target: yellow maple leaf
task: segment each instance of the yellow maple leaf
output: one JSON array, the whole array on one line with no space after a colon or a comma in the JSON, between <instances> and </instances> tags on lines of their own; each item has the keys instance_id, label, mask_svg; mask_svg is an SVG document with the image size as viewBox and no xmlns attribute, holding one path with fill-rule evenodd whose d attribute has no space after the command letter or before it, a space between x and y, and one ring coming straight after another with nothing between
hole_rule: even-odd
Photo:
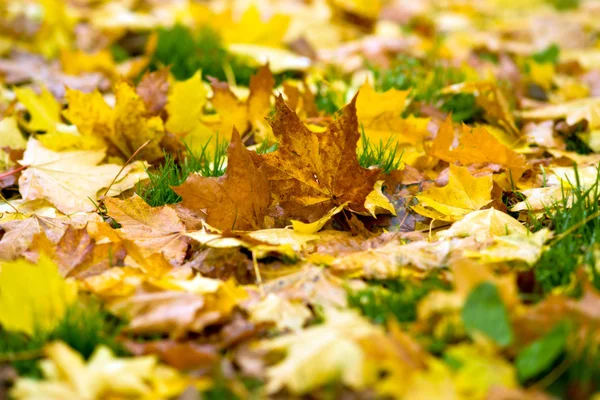
<instances>
[{"instance_id":1,"label":"yellow maple leaf","mask_svg":"<svg viewBox=\"0 0 600 400\"><path fill-rule=\"evenodd\" d=\"M262 18L259 8L252 6L247 8L240 18L236 20L229 12L224 14L224 18L229 20L229 23L218 26L217 27L221 33L226 44L242 43L259 45L271 47L283 47L283 39L288 29L291 20L290 16L279 14L274 15L266 21Z\"/></svg>"},{"instance_id":2,"label":"yellow maple leaf","mask_svg":"<svg viewBox=\"0 0 600 400\"><path fill-rule=\"evenodd\" d=\"M17 98L26 108L31 116L31 120L25 124L28 130L33 131L52 131L56 128L56 124L60 122L60 116L61 106L50 92L44 87L39 95L34 92L31 88L15 88L15 94Z\"/></svg>"},{"instance_id":3,"label":"yellow maple leaf","mask_svg":"<svg viewBox=\"0 0 600 400\"><path fill-rule=\"evenodd\" d=\"M385 144L389 142L401 144L420 144L430 133L426 130L429 118L419 118L412 116L408 118L402 118L401 114L405 109L410 91L403 91L391 89L383 93L376 92L370 83L366 82L360 89L356 105L358 119L364 129L365 134L370 141L376 145L381 142Z\"/></svg>"},{"instance_id":4,"label":"yellow maple leaf","mask_svg":"<svg viewBox=\"0 0 600 400\"><path fill-rule=\"evenodd\" d=\"M125 82L118 82L114 88L116 103L114 109L109 106L99 92L85 93L74 90L67 90L67 100L70 107L64 113L65 117L76 126L81 137L73 142L72 149L97 149L110 145L114 146L126 158L130 156L143 144L149 139L149 144L140 151L139 157L150 161L154 161L164 156L160 143L165 133L163 123L160 117L147 117L145 105L143 101L132 86ZM53 149L58 145L48 139L46 143Z\"/></svg>"},{"instance_id":5,"label":"yellow maple leaf","mask_svg":"<svg viewBox=\"0 0 600 400\"><path fill-rule=\"evenodd\" d=\"M325 309L326 322L292 334L265 341L260 344L260 348L271 351L287 349L287 355L285 359L267 369L268 384L266 389L270 393L274 393L286 386L293 394L301 394L306 393L330 381L335 378L339 378L344 384L357 389L365 386L368 378L365 368L365 355L358 340L367 336L381 334L381 328L370 324L367 320L352 311L337 311L333 309Z\"/></svg>"},{"instance_id":6,"label":"yellow maple leaf","mask_svg":"<svg viewBox=\"0 0 600 400\"><path fill-rule=\"evenodd\" d=\"M35 332L47 332L53 329L63 317L69 305L76 300L77 289L74 283L65 281L58 271L57 265L48 257L42 254L36 265L23 259L0 263L0 322L5 329L23 332L32 336Z\"/></svg>"},{"instance_id":7,"label":"yellow maple leaf","mask_svg":"<svg viewBox=\"0 0 600 400\"><path fill-rule=\"evenodd\" d=\"M114 76L116 73L115 69L116 65L112 55L109 50L102 50L95 53L89 53L79 50L73 50L66 48L62 48L60 54L60 60L64 72L71 75L78 75L87 72L101 72L110 77Z\"/></svg>"},{"instance_id":8,"label":"yellow maple leaf","mask_svg":"<svg viewBox=\"0 0 600 400\"><path fill-rule=\"evenodd\" d=\"M169 132L179 135L184 135L193 131L201 123L200 118L204 107L206 103L207 92L202 82L201 76L201 72L197 71L192 77L187 80L174 83L169 93L166 108L169 116L165 126Z\"/></svg>"},{"instance_id":9,"label":"yellow maple leaf","mask_svg":"<svg viewBox=\"0 0 600 400\"><path fill-rule=\"evenodd\" d=\"M18 379L10 394L16 399L31 399L35 398L56 399L83 399L130 398L147 399L170 398L179 394L190 384L189 380L183 377L173 369L159 364L155 356L147 356L131 358L124 358L116 357L108 347L100 346L93 353L87 364L81 355L62 342L53 342L46 346L45 351L48 358L43 361L44 380L25 378Z\"/></svg>"},{"instance_id":10,"label":"yellow maple leaf","mask_svg":"<svg viewBox=\"0 0 600 400\"><path fill-rule=\"evenodd\" d=\"M443 187L432 187L416 196L420 203L412 207L414 211L422 215L435 219L447 221L457 221L472 211L477 210L486 205L491 201L491 191L493 184L492 176L490 175L477 178L473 177L466 167L459 167L454 165L450 165L450 170L449 183Z\"/></svg>"},{"instance_id":11,"label":"yellow maple leaf","mask_svg":"<svg viewBox=\"0 0 600 400\"><path fill-rule=\"evenodd\" d=\"M70 48L73 40L74 25L75 21L70 14L66 3L60 0L40 0L43 10L43 20L40 28L35 37L35 46L40 53L47 57L51 57L57 54L60 49Z\"/></svg>"}]
</instances>

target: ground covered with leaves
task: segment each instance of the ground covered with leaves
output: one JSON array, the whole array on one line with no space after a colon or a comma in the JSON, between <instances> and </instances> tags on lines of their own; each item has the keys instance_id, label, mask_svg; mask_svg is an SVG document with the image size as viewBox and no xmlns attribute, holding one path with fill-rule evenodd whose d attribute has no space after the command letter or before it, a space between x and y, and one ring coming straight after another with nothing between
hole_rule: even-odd
<instances>
[{"instance_id":1,"label":"ground covered with leaves","mask_svg":"<svg viewBox=\"0 0 600 400\"><path fill-rule=\"evenodd\" d=\"M27 0L0 2L0 398L29 399L285 399L450 399L527 400L600 398L600 18L600 2L580 0L410 0L161 1Z\"/></svg>"}]
</instances>

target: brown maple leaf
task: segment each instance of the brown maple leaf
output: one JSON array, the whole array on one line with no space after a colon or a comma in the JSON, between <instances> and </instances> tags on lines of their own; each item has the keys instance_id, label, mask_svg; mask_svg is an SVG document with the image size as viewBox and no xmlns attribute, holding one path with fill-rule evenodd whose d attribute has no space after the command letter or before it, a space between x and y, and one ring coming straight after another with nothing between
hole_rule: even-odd
<instances>
[{"instance_id":1,"label":"brown maple leaf","mask_svg":"<svg viewBox=\"0 0 600 400\"><path fill-rule=\"evenodd\" d=\"M160 115L164 108L167 102L167 98L169 87L168 77L170 68L166 67L159 70L145 74L136 88L136 92L142 99L146 107L147 113L150 116Z\"/></svg>"},{"instance_id":2,"label":"brown maple leaf","mask_svg":"<svg viewBox=\"0 0 600 400\"><path fill-rule=\"evenodd\" d=\"M276 102L276 114L269 121L280 146L275 152L254 156L255 163L265 168L269 181L271 191L282 208L286 217L312 222L320 218L333 208L347 202L350 211L365 212L364 202L380 175L380 171L362 168L359 164L356 154L357 143L360 137L356 112L356 97L345 107L334 115L334 119L324 132L314 132L308 129L288 106L280 95Z\"/></svg>"},{"instance_id":3,"label":"brown maple leaf","mask_svg":"<svg viewBox=\"0 0 600 400\"><path fill-rule=\"evenodd\" d=\"M224 230L243 230L260 229L264 224L265 212L270 203L269 185L265 174L262 169L255 166L252 160L250 151L246 149L241 140L238 132L234 127L231 142L228 149L228 164L226 174L219 178L203 177L196 174L190 175L182 185L173 188L174 191L182 197L182 206L206 214L206 222L213 227Z\"/></svg>"}]
</instances>

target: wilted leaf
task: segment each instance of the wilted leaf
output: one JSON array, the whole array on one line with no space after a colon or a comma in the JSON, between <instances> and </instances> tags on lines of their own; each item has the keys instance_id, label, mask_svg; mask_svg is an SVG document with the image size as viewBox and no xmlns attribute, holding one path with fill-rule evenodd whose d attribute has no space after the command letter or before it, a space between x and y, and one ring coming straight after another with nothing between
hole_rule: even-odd
<instances>
[{"instance_id":1,"label":"wilted leaf","mask_svg":"<svg viewBox=\"0 0 600 400\"><path fill-rule=\"evenodd\" d=\"M337 377L345 384L353 388L360 388L364 386L366 377L365 364L365 357L358 340L378 331L378 328L370 324L364 319L353 312L347 311L343 312L327 309L326 323L311 327L296 333L265 341L260 344L261 348L268 350L287 350L286 359L267 369L268 382L267 389L269 393L274 393L285 387L295 394L307 393Z\"/></svg>"},{"instance_id":2,"label":"wilted leaf","mask_svg":"<svg viewBox=\"0 0 600 400\"><path fill-rule=\"evenodd\" d=\"M169 89L169 84L168 80L169 74L169 68L164 68L157 71L145 74L136 88L136 92L144 102L148 114L153 116L161 113L167 103L167 97Z\"/></svg>"},{"instance_id":3,"label":"wilted leaf","mask_svg":"<svg viewBox=\"0 0 600 400\"><path fill-rule=\"evenodd\" d=\"M182 136L190 133L201 124L200 119L202 111L206 103L206 99L207 93L202 82L200 70L187 80L174 83L169 93L166 108L169 115L165 128L171 132Z\"/></svg>"},{"instance_id":4,"label":"wilted leaf","mask_svg":"<svg viewBox=\"0 0 600 400\"><path fill-rule=\"evenodd\" d=\"M7 147L14 150L21 149L25 149L27 142L22 135L18 127L17 121L15 117L7 117L0 120L0 147Z\"/></svg>"},{"instance_id":5,"label":"wilted leaf","mask_svg":"<svg viewBox=\"0 0 600 400\"><path fill-rule=\"evenodd\" d=\"M412 117L402 119L401 115L405 108L410 91L403 91L391 89L383 93L377 93L368 82L361 86L356 103L358 120L368 139L375 144L381 143L404 144L420 145L429 134L427 130L428 119Z\"/></svg>"}]
</instances>

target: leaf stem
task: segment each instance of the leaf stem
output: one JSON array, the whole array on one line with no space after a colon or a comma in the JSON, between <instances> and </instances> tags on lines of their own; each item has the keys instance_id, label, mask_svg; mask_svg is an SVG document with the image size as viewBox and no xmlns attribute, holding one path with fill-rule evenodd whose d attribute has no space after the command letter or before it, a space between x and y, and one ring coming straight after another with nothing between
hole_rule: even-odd
<instances>
[{"instance_id":1,"label":"leaf stem","mask_svg":"<svg viewBox=\"0 0 600 400\"><path fill-rule=\"evenodd\" d=\"M13 175L26 169L30 166L28 165L22 165L24 166L20 166L20 167L10 171L0 174L0 179L3 179L9 176Z\"/></svg>"},{"instance_id":2,"label":"leaf stem","mask_svg":"<svg viewBox=\"0 0 600 400\"><path fill-rule=\"evenodd\" d=\"M140 151L149 144L151 140L148 140L140 146L130 157L127 161L122 167L113 180L107 188L105 194L104 192L104 196L107 196L108 193L113 184L114 184L119 176L123 171L126 166L131 162Z\"/></svg>"}]
</instances>

